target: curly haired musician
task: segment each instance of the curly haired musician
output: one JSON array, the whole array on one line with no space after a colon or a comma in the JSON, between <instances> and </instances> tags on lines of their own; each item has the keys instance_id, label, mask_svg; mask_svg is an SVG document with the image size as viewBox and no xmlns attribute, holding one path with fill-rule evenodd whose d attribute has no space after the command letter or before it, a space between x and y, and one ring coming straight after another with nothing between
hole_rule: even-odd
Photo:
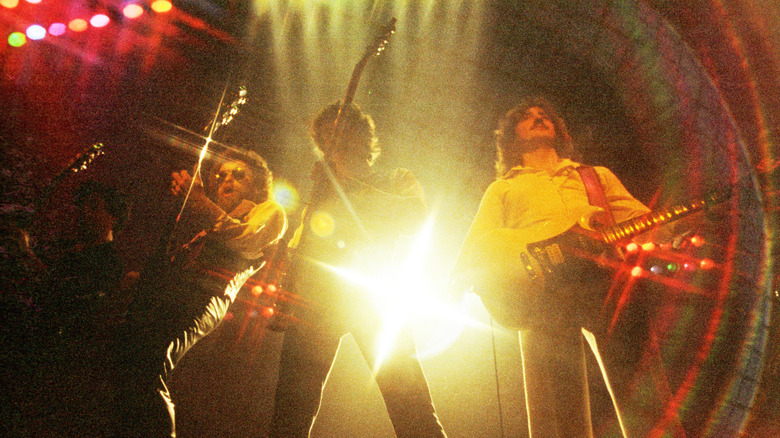
<instances>
[{"instance_id":1,"label":"curly haired musician","mask_svg":"<svg viewBox=\"0 0 780 438\"><path fill-rule=\"evenodd\" d=\"M337 103L325 107L315 117L310 126L310 134L318 150L324 154L324 162L317 163L313 200L295 239L291 243L294 253L289 277L293 291L309 304L296 310L295 321L286 331L282 349L274 413L269 433L275 437L307 437L318 410L322 391L342 339L348 333L352 334L366 361L373 369L381 355L379 342L382 331L382 317L371 302L371 291L344 278L335 270L346 270L372 278L379 269L392 265L399 243L419 229L426 216L421 185L408 170L398 169L388 174L377 172L371 167L379 153L372 118L353 103L341 109L339 136L333 141L334 125L341 104ZM445 437L437 418L423 371L416 355L416 348L410 329L402 329L393 347L376 371L375 377L397 437Z\"/></svg>"},{"instance_id":2,"label":"curly haired musician","mask_svg":"<svg viewBox=\"0 0 780 438\"><path fill-rule=\"evenodd\" d=\"M605 221L603 211L583 223L581 212L592 212L586 185L578 169L583 165L572 160L574 149L564 122L550 103L542 97L532 96L524 99L501 119L497 131L497 179L486 190L475 218L466 237L452 277L466 279L479 295L481 285L495 280L501 283L503 273L475 268L480 256L494 266L503 255L495 253L497 246L486 243L493 232L524 232L541 241L563 233L576 224L582 224L587 228ZM519 329L529 429L533 437L593 437L586 364L584 329L599 332L597 323L587 317L593 311L597 314L610 283L608 274L588 260L570 262L556 268L557 278L546 278L541 294L520 301L519 306L528 308L527 319L512 327ZM611 171L603 167L594 167L595 171L612 217L618 222L647 213L649 209L633 197ZM641 414L635 415L634 407L626 404L618 382L614 382L617 414L623 435L643 437L665 413L657 400L641 407ZM605 380L622 371L610 357L604 357L607 374ZM527 259L512 261L517 266L526 265L533 276L533 256ZM502 283L502 293L514 294L513 286ZM590 345L598 357L601 344L596 348L595 341ZM480 294L488 309L489 296ZM555 254L544 254L554 259ZM504 312L499 304L497 311Z\"/></svg>"},{"instance_id":3,"label":"curly haired musician","mask_svg":"<svg viewBox=\"0 0 780 438\"><path fill-rule=\"evenodd\" d=\"M272 175L265 161L256 152L231 150L217 162L214 174L216 189L213 201L208 197L199 177L194 178L185 170L172 174L171 193L182 199L192 184L192 189L171 240L173 253L154 257L140 279L135 299L128 313L126 340L119 369L122 386L120 397L122 408L119 436L175 436L174 407L165 383L169 373L186 352L199 340L208 335L221 321L244 281L259 268L265 251L282 237L287 225L285 211L270 196Z\"/></svg>"}]
</instances>

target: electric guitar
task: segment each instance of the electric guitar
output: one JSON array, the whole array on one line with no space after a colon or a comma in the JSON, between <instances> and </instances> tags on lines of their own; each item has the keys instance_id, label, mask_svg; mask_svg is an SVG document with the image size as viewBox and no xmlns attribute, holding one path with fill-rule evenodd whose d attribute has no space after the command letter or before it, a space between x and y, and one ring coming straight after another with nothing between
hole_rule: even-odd
<instances>
[{"instance_id":1,"label":"electric guitar","mask_svg":"<svg viewBox=\"0 0 780 438\"><path fill-rule=\"evenodd\" d=\"M379 33L367 47L361 58L354 66L345 95L335 119L333 123L334 127L332 137L327 141L328 145L334 145L343 134L344 127L342 116L343 109L352 103L356 91L363 71L370 59L380 54L387 47L390 38L396 29L395 24L397 20L393 17L387 25L382 27ZM336 180L330 167L323 159L316 163L313 178L315 182L311 195L311 199L308 205L315 205L326 196L331 185L331 181ZM308 218L304 217L303 223L307 223ZM324 149L330 149L329 146Z\"/></svg>"},{"instance_id":2,"label":"electric guitar","mask_svg":"<svg viewBox=\"0 0 780 438\"><path fill-rule=\"evenodd\" d=\"M288 246L290 239L287 235L283 238L279 245L284 250L279 252L280 256L269 265L268 276L275 281L274 287L278 288L280 293L276 295L285 297L278 300L275 305L276 312L269 326L274 331L284 331L295 318L292 311L294 293L283 292L284 280L291 272L296 264L292 262L295 256L296 242L301 239L300 235L309 231L310 227L306 226L314 209L310 206L318 205L328 194L333 183L336 179L331 168L324 159L320 159L315 165L312 175L314 183L308 204L309 208L305 208L301 222L301 234L297 237L292 237L294 243ZM363 71L370 59L381 54L387 46L390 38L395 31L396 18L393 17L387 25L382 27L379 33L367 47L361 58L354 66L346 92L333 123L333 134L327 141L327 145L334 145L343 134L344 126L342 119L342 112L344 108L352 103L356 91Z\"/></svg>"},{"instance_id":3,"label":"electric guitar","mask_svg":"<svg viewBox=\"0 0 780 438\"><path fill-rule=\"evenodd\" d=\"M599 229L589 229L588 224L592 215L601 209L593 207L576 218L563 218L559 221L552 221L530 229L514 229L504 228L493 230L479 240L472 256L470 274L475 288L489 314L498 322L508 328L522 329L535 318L544 317L534 305L534 299L542 297L550 283L565 281L572 273L569 269L577 266L578 261L591 260L601 264L609 258L619 257L617 245L637 235L707 208L728 198L729 192L713 192L701 199L676 205Z\"/></svg>"},{"instance_id":4,"label":"electric guitar","mask_svg":"<svg viewBox=\"0 0 780 438\"><path fill-rule=\"evenodd\" d=\"M382 27L379 33L367 47L363 55L353 68L347 90L335 119L333 123L334 127L332 136L328 141L328 145L335 144L343 134L344 127L342 115L343 109L351 104L363 72L369 60L376 56L379 56L386 48L389 42L390 37L396 32L395 24L397 20L394 16L387 25ZM322 160L316 165L315 172L320 174L315 179L315 185L312 192L310 205L316 205L327 192L330 182L334 180L334 176L328 164ZM325 148L330 150L330 145Z\"/></svg>"}]
</instances>

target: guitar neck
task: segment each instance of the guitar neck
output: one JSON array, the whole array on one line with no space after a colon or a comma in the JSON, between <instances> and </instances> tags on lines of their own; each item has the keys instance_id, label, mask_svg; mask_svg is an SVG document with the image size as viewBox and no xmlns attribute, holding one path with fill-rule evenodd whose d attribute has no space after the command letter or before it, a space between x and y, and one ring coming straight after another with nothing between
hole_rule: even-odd
<instances>
[{"instance_id":1,"label":"guitar neck","mask_svg":"<svg viewBox=\"0 0 780 438\"><path fill-rule=\"evenodd\" d=\"M717 192L707 196L703 199L688 202L674 205L668 208L651 212L608 227L600 232L605 243L610 244L633 237L644 232L652 229L672 222L686 216L702 210L726 198L727 194L723 192Z\"/></svg>"}]
</instances>

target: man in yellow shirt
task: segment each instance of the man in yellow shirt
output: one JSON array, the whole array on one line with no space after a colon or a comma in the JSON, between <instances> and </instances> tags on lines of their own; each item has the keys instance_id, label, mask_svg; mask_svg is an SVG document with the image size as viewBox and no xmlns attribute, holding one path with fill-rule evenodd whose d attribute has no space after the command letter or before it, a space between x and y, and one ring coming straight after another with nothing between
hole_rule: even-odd
<instances>
[{"instance_id":1,"label":"man in yellow shirt","mask_svg":"<svg viewBox=\"0 0 780 438\"><path fill-rule=\"evenodd\" d=\"M507 326L520 330L520 336L529 430L533 437L593 437L588 390L584 333L598 358L599 354L592 332L600 334L600 324L591 317L601 306L611 277L592 260L570 260L552 269L562 255L543 247L542 254L530 254L510 260L511 256L500 252L520 253L519 244L509 237L521 234L532 243L559 236L578 224L590 229L610 214L617 223L647 213L649 209L633 197L611 171L603 167L595 167L595 178L603 189L608 212L596 209L590 204L588 190L578 169L583 166L572 159L574 149L564 122L547 99L529 96L502 118L497 131L497 179L486 190L475 218L467 234L453 275L478 293L493 316ZM496 269L502 258L531 278L527 286L541 285L537 293L522 295L519 287L508 282L509 277ZM615 403L623 435L640 436L651 429L658 418L642 418L627 425L623 417L622 394L619 390ZM662 405L650 402L651 416L664 416ZM607 360L607 375L613 362ZM501 297L491 296L489 290Z\"/></svg>"}]
</instances>

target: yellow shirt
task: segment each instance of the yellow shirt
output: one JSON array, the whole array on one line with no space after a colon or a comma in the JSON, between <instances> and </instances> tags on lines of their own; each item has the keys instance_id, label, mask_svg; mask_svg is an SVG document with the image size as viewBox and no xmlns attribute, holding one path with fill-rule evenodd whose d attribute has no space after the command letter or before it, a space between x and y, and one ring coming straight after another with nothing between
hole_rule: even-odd
<instances>
[{"instance_id":1,"label":"yellow shirt","mask_svg":"<svg viewBox=\"0 0 780 438\"><path fill-rule=\"evenodd\" d=\"M520 166L514 167L503 177L493 182L485 192L476 216L466 236L461 254L461 259L456 266L456 272L467 268L462 254L472 252L477 241L491 231L502 228L532 230L539 235L539 240L552 237L565 231L575 224L585 211L591 209L585 187L579 174L576 170L581 164L568 159L561 159L552 175L543 170ZM650 210L630 194L616 176L606 167L594 167L603 187L609 208L616 222L620 222L646 213Z\"/></svg>"}]
</instances>

